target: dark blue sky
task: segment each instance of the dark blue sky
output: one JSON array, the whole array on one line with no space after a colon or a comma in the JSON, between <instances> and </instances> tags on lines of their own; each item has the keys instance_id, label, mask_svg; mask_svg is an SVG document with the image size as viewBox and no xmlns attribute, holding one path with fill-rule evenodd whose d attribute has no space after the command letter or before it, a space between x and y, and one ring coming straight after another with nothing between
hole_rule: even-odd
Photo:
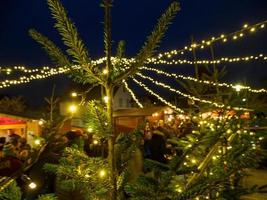
<instances>
[{"instance_id":1,"label":"dark blue sky","mask_svg":"<svg viewBox=\"0 0 267 200\"><path fill-rule=\"evenodd\" d=\"M189 43L191 34L198 40L205 39L210 36L230 32L236 30L245 23L252 24L267 19L267 0L181 0L181 10L178 14L166 35L161 46L160 50L163 51L175 48L178 49ZM33 0L21 1L23 0L0 0L0 66L6 66L23 65L35 67L47 64L51 65L49 59L39 45L28 36L28 29L35 28L57 43L60 47L64 48L61 44L59 36L53 27L53 23L45 0L41 1ZM133 1L129 0L114 0L112 36L115 44L120 40L126 40L127 55L130 56L134 55L142 45L147 35L153 27L157 19L172 0L137 0ZM103 48L102 38L103 38L102 30L103 12L99 5L100 0L62 0L70 16L75 23L88 48L91 55L95 58L102 56ZM262 53L266 53L266 30L263 31L234 44L228 48L224 45L216 46L215 53L218 57L222 56L241 55ZM68 83L65 78L61 76L56 78L34 81L32 83L20 86L14 86L8 89L2 90L2 93L22 94L27 95L32 99L40 99L44 95L48 95L51 90L52 84L56 83L59 90L64 91L63 89ZM266 79L266 64L250 63L249 65L237 66L228 66L229 76L229 80L234 81L245 78L251 83L257 85L262 79ZM177 66L177 71L184 73L191 73L189 66L183 67Z\"/></svg>"}]
</instances>

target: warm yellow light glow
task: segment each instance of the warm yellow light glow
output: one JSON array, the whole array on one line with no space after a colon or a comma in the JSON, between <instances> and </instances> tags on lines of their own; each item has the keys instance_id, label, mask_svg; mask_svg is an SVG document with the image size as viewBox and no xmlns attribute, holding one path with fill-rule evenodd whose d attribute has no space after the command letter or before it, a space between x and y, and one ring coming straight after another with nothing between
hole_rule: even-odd
<instances>
[{"instance_id":1,"label":"warm yellow light glow","mask_svg":"<svg viewBox=\"0 0 267 200\"><path fill-rule=\"evenodd\" d=\"M140 108L143 108L143 106L137 98L133 91L130 89L126 81L124 80L123 79L123 83L125 87L131 95L134 100Z\"/></svg>"},{"instance_id":2,"label":"warm yellow light glow","mask_svg":"<svg viewBox=\"0 0 267 200\"><path fill-rule=\"evenodd\" d=\"M71 113L75 113L77 110L77 106L75 105L71 105L69 106L69 110Z\"/></svg>"},{"instance_id":3,"label":"warm yellow light glow","mask_svg":"<svg viewBox=\"0 0 267 200\"><path fill-rule=\"evenodd\" d=\"M93 144L96 145L99 143L98 140L93 140Z\"/></svg>"},{"instance_id":4,"label":"warm yellow light glow","mask_svg":"<svg viewBox=\"0 0 267 200\"><path fill-rule=\"evenodd\" d=\"M239 85L235 85L234 88L237 92L240 92L243 87L244 86Z\"/></svg>"},{"instance_id":5,"label":"warm yellow light glow","mask_svg":"<svg viewBox=\"0 0 267 200\"><path fill-rule=\"evenodd\" d=\"M264 28L265 26L265 24L263 24L259 27Z\"/></svg>"},{"instance_id":6,"label":"warm yellow light glow","mask_svg":"<svg viewBox=\"0 0 267 200\"><path fill-rule=\"evenodd\" d=\"M255 32L256 29L254 27L250 29L250 32Z\"/></svg>"},{"instance_id":7,"label":"warm yellow light glow","mask_svg":"<svg viewBox=\"0 0 267 200\"><path fill-rule=\"evenodd\" d=\"M103 98L105 103L108 103L109 99L109 98L110 97L106 96Z\"/></svg>"},{"instance_id":8,"label":"warm yellow light glow","mask_svg":"<svg viewBox=\"0 0 267 200\"><path fill-rule=\"evenodd\" d=\"M180 188L176 190L178 191L176 192L181 193L182 191L182 189Z\"/></svg>"},{"instance_id":9,"label":"warm yellow light glow","mask_svg":"<svg viewBox=\"0 0 267 200\"><path fill-rule=\"evenodd\" d=\"M247 28L248 26L248 24L244 24L244 26L242 27Z\"/></svg>"},{"instance_id":10,"label":"warm yellow light glow","mask_svg":"<svg viewBox=\"0 0 267 200\"><path fill-rule=\"evenodd\" d=\"M153 117L158 117L160 115L157 113L158 112L152 114Z\"/></svg>"},{"instance_id":11,"label":"warm yellow light glow","mask_svg":"<svg viewBox=\"0 0 267 200\"><path fill-rule=\"evenodd\" d=\"M192 159L191 161L194 165L197 161L195 159Z\"/></svg>"},{"instance_id":12,"label":"warm yellow light glow","mask_svg":"<svg viewBox=\"0 0 267 200\"><path fill-rule=\"evenodd\" d=\"M87 130L89 133L93 132L93 130L90 126Z\"/></svg>"},{"instance_id":13,"label":"warm yellow light glow","mask_svg":"<svg viewBox=\"0 0 267 200\"><path fill-rule=\"evenodd\" d=\"M40 139L36 139L34 142L35 145L40 145L41 144L41 140Z\"/></svg>"},{"instance_id":14,"label":"warm yellow light glow","mask_svg":"<svg viewBox=\"0 0 267 200\"><path fill-rule=\"evenodd\" d=\"M43 120L39 120L38 123L41 127L44 123Z\"/></svg>"},{"instance_id":15,"label":"warm yellow light glow","mask_svg":"<svg viewBox=\"0 0 267 200\"><path fill-rule=\"evenodd\" d=\"M104 75L108 74L108 70L106 69L104 69L103 72Z\"/></svg>"},{"instance_id":16,"label":"warm yellow light glow","mask_svg":"<svg viewBox=\"0 0 267 200\"><path fill-rule=\"evenodd\" d=\"M37 187L36 183L32 182L28 185L30 189L35 189Z\"/></svg>"},{"instance_id":17,"label":"warm yellow light glow","mask_svg":"<svg viewBox=\"0 0 267 200\"><path fill-rule=\"evenodd\" d=\"M107 172L103 169L99 171L99 175L102 179L103 178L106 176Z\"/></svg>"},{"instance_id":18,"label":"warm yellow light glow","mask_svg":"<svg viewBox=\"0 0 267 200\"><path fill-rule=\"evenodd\" d=\"M73 97L77 97L79 95L75 92L72 92L71 95Z\"/></svg>"}]
</instances>

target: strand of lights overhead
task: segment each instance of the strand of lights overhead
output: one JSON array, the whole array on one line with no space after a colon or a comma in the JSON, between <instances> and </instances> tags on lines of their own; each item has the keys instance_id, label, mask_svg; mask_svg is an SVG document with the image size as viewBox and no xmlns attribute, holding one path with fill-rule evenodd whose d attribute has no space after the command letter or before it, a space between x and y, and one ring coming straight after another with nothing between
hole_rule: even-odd
<instances>
[{"instance_id":1,"label":"strand of lights overhead","mask_svg":"<svg viewBox=\"0 0 267 200\"><path fill-rule=\"evenodd\" d=\"M177 107L160 96L147 87L147 86L140 81L139 81L132 77L132 80L144 89L150 94L156 97L158 97L156 98L165 104L169 106L178 112L183 113L184 113L184 109L183 111L182 109Z\"/></svg>"},{"instance_id":2,"label":"strand of lights overhead","mask_svg":"<svg viewBox=\"0 0 267 200\"><path fill-rule=\"evenodd\" d=\"M223 83L216 83L211 81L205 80L200 80L193 77L174 74L175 73L168 73L164 71L153 68L145 67L140 68L146 70L155 72L159 74L164 75L168 77L172 77L178 79L182 79L196 82L202 84L210 85L215 86L226 87L231 88L237 91L244 90L248 90L249 92L258 93L267 93L267 90L263 88L261 89L252 89L252 88L248 86L238 85ZM30 82L31 80L42 79L55 75L57 75L68 72L70 68L65 67L59 68L52 68L45 66L46 67L42 67L41 70L39 70L41 74L36 74L29 77L23 76L18 79L14 80L5 80L0 82L0 88L4 88L8 87L12 85L16 85ZM22 69L28 71L25 67L19 66L17 66L16 69ZM75 66L72 66L72 69L77 69L81 68L77 65L73 65Z\"/></svg>"},{"instance_id":3,"label":"strand of lights overhead","mask_svg":"<svg viewBox=\"0 0 267 200\"><path fill-rule=\"evenodd\" d=\"M194 61L183 59L182 61L181 59L168 61L167 60L159 59L161 60L153 59L149 59L146 64L163 64L168 65L189 64L191 65L196 64L212 64L227 63L225 62L231 63L235 63L244 61L245 62L253 60L262 60L267 61L267 57L263 54L258 54L260 55L252 56L254 55L239 57L224 57L214 60L200 60ZM56 70L56 68L53 68L46 66L39 69L38 68L34 69L27 68L23 66L15 66L13 67L0 67L0 73L4 72L8 75L15 71L17 71L25 73L36 73L34 72L46 73L52 70ZM120 61L121 62L125 64L125 66L126 66L132 63L134 63L135 60L132 58L129 59L125 58ZM93 62L95 66L96 65L101 64L105 59L101 58ZM113 57L112 60L113 64L117 64L118 60L117 58Z\"/></svg>"},{"instance_id":4,"label":"strand of lights overhead","mask_svg":"<svg viewBox=\"0 0 267 200\"><path fill-rule=\"evenodd\" d=\"M252 25L244 24L244 27L243 25L242 29L226 34L221 34L218 36L213 36L208 39L204 40L203 40L200 42L196 42L192 44L185 46L183 47L185 48L178 50L174 50L176 49L169 51L160 53L154 58L159 59L161 59L163 57L171 58L172 56L180 54L185 54L183 53L187 51L191 51L194 49L203 49L210 46L212 44L216 42L220 42L225 43L229 41L236 41L241 38L243 38L248 35L250 35L254 33L259 29L264 29L266 25L267 21L267 20L265 20L263 21Z\"/></svg>"},{"instance_id":5,"label":"strand of lights overhead","mask_svg":"<svg viewBox=\"0 0 267 200\"><path fill-rule=\"evenodd\" d=\"M186 94L176 89L175 89L168 85L164 83L157 81L150 77L144 75L140 73L137 73L138 76L143 78L144 79L149 80L155 84L156 85L169 89L169 90L178 94L192 100L197 101L204 103L210 104L217 107L221 108L225 107L225 105L221 103L218 103L207 100L201 99L197 97L189 95L190 94Z\"/></svg>"},{"instance_id":6,"label":"strand of lights overhead","mask_svg":"<svg viewBox=\"0 0 267 200\"><path fill-rule=\"evenodd\" d=\"M51 76L62 74L67 72L71 69L67 68L62 67L64 68L59 68L53 69L52 67L52 69L48 71L44 71L40 74L30 75L29 77L25 76L22 76L15 80L15 79L8 80L8 79L5 80L0 82L0 88L4 88L8 87L12 85L15 85L27 83L33 80L35 80L47 78Z\"/></svg>"},{"instance_id":7,"label":"strand of lights overhead","mask_svg":"<svg viewBox=\"0 0 267 200\"><path fill-rule=\"evenodd\" d=\"M12 67L0 67L0 73L4 73L3 72L7 74L8 75L15 71L19 71L25 73L32 73L40 71L40 69L27 69L23 66L13 66L15 67L10 68ZM43 70L48 70L46 69L50 67L45 68L47 67L45 67L44 66Z\"/></svg>"},{"instance_id":8,"label":"strand of lights overhead","mask_svg":"<svg viewBox=\"0 0 267 200\"><path fill-rule=\"evenodd\" d=\"M129 92L134 100L140 108L143 108L143 106L138 99L134 93L129 87L126 81L124 80L123 79L123 83L128 92Z\"/></svg>"},{"instance_id":9,"label":"strand of lights overhead","mask_svg":"<svg viewBox=\"0 0 267 200\"><path fill-rule=\"evenodd\" d=\"M178 59L176 60L174 59L170 61L161 59L151 59L146 63L151 64L159 64L170 65L187 64L191 65L198 64L212 64L229 63L246 62L254 60L260 60L267 61L267 56L264 55L264 54L260 54L256 56L250 55L251 56L237 57L224 57L214 60L198 60L194 61L183 59Z\"/></svg>"},{"instance_id":10,"label":"strand of lights overhead","mask_svg":"<svg viewBox=\"0 0 267 200\"><path fill-rule=\"evenodd\" d=\"M155 72L158 74L164 75L168 77L173 77L173 78L186 80L193 81L197 83L209 85L214 86L224 87L231 88L239 92L239 91L244 90L248 90L249 92L256 93L267 93L267 90L263 88L261 89L252 89L251 87L247 86L245 86L237 84L238 85L223 83L217 83L212 81L206 80L202 80L192 77L188 76L178 75L174 73L168 73L164 71L153 68L146 67L142 67L142 69Z\"/></svg>"}]
</instances>

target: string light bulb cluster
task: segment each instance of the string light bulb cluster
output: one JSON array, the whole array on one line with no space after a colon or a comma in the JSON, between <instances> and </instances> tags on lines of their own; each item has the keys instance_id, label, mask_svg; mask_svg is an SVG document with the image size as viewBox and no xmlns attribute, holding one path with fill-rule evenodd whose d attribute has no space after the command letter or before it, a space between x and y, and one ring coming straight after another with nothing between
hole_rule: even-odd
<instances>
[{"instance_id":1,"label":"string light bulb cluster","mask_svg":"<svg viewBox=\"0 0 267 200\"><path fill-rule=\"evenodd\" d=\"M216 42L220 42L224 43L230 41L235 41L240 38L244 38L244 36L249 35L256 32L256 30L260 29L264 29L267 22L267 20L264 20L264 21L251 25L246 24L246 26L243 26L242 29L226 34L221 34L217 36L213 36L208 39L204 40L203 40L200 42L195 42L192 44L190 44L179 50L173 50L166 52L159 53L157 56L155 56L156 59L160 59L164 57L170 58L175 55L182 54L187 51L191 51L194 49L203 49L207 47L210 47L210 45Z\"/></svg>"},{"instance_id":2,"label":"string light bulb cluster","mask_svg":"<svg viewBox=\"0 0 267 200\"><path fill-rule=\"evenodd\" d=\"M261 89L253 89L249 86L245 86L238 84L219 83L217 81L217 83L212 81L206 80L202 80L189 76L185 76L173 73L169 73L161 70L149 67L142 67L141 69L149 71L152 71L158 74L166 76L171 78L187 80L202 84L213 86L215 86L231 88L237 91L237 88L240 92L242 90L246 90L253 93L267 93L267 90L263 88Z\"/></svg>"},{"instance_id":3,"label":"string light bulb cluster","mask_svg":"<svg viewBox=\"0 0 267 200\"><path fill-rule=\"evenodd\" d=\"M137 104L140 108L143 108L143 106L138 99L134 93L129 87L126 81L124 80L123 79L123 83L127 91L129 92L133 99Z\"/></svg>"},{"instance_id":4,"label":"string light bulb cluster","mask_svg":"<svg viewBox=\"0 0 267 200\"><path fill-rule=\"evenodd\" d=\"M183 111L182 109L177 107L160 96L147 87L147 86L140 81L139 81L136 79L132 77L132 80L140 86L150 94L154 96L159 100L170 107L171 108L175 110L180 113L184 113L184 109Z\"/></svg>"},{"instance_id":5,"label":"string light bulb cluster","mask_svg":"<svg viewBox=\"0 0 267 200\"><path fill-rule=\"evenodd\" d=\"M218 103L207 100L201 99L197 97L186 94L176 89L175 89L168 85L164 83L157 81L150 77L144 75L140 73L137 73L138 76L143 78L144 79L150 80L152 82L156 85L169 89L169 90L178 94L192 100L197 101L204 103L210 104L215 106L221 108L225 107L225 105L221 103Z\"/></svg>"},{"instance_id":6,"label":"string light bulb cluster","mask_svg":"<svg viewBox=\"0 0 267 200\"><path fill-rule=\"evenodd\" d=\"M181 65L186 64L190 65L199 64L212 64L229 63L248 62L254 60L256 60L267 61L267 56L264 55L264 54L260 54L255 56L253 55L246 56L240 57L224 57L214 60L201 60L191 61L193 60L180 59L174 60L174 59L170 61L161 59L149 59L147 63L149 64L153 64L157 65L161 64L168 65Z\"/></svg>"},{"instance_id":7,"label":"string light bulb cluster","mask_svg":"<svg viewBox=\"0 0 267 200\"><path fill-rule=\"evenodd\" d=\"M33 74L28 77L26 76L22 76L17 79L12 79L8 80L8 79L5 80L0 82L0 89L3 88L10 87L8 86L22 84L27 83L33 80L43 79L56 75L65 73L69 71L69 69L67 68L56 68L58 69L53 69L46 72L42 72L41 74L37 74L33 75Z\"/></svg>"}]
</instances>

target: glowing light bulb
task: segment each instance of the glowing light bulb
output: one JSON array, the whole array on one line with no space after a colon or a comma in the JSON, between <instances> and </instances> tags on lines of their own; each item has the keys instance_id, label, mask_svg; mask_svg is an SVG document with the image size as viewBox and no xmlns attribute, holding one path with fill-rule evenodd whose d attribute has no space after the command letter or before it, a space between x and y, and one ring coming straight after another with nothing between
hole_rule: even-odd
<instances>
[{"instance_id":1,"label":"glowing light bulb","mask_svg":"<svg viewBox=\"0 0 267 200\"><path fill-rule=\"evenodd\" d=\"M264 28L265 26L265 24L263 24L259 27Z\"/></svg>"},{"instance_id":2,"label":"glowing light bulb","mask_svg":"<svg viewBox=\"0 0 267 200\"><path fill-rule=\"evenodd\" d=\"M72 92L71 95L73 97L77 97L79 95L75 92Z\"/></svg>"},{"instance_id":3,"label":"glowing light bulb","mask_svg":"<svg viewBox=\"0 0 267 200\"><path fill-rule=\"evenodd\" d=\"M97 145L99 143L98 140L94 140L93 143L93 144Z\"/></svg>"},{"instance_id":4,"label":"glowing light bulb","mask_svg":"<svg viewBox=\"0 0 267 200\"><path fill-rule=\"evenodd\" d=\"M36 183L32 182L28 185L30 189L35 189L37 187Z\"/></svg>"},{"instance_id":5,"label":"glowing light bulb","mask_svg":"<svg viewBox=\"0 0 267 200\"><path fill-rule=\"evenodd\" d=\"M37 139L34 141L35 145L40 145L41 144L41 140L39 139Z\"/></svg>"},{"instance_id":6,"label":"glowing light bulb","mask_svg":"<svg viewBox=\"0 0 267 200\"><path fill-rule=\"evenodd\" d=\"M107 103L108 103L109 99L109 97L107 96L104 97L104 102Z\"/></svg>"},{"instance_id":7,"label":"glowing light bulb","mask_svg":"<svg viewBox=\"0 0 267 200\"><path fill-rule=\"evenodd\" d=\"M247 28L248 26L248 24L244 24L244 26L242 27Z\"/></svg>"},{"instance_id":8,"label":"glowing light bulb","mask_svg":"<svg viewBox=\"0 0 267 200\"><path fill-rule=\"evenodd\" d=\"M103 72L104 75L108 74L108 70L106 69L104 69Z\"/></svg>"},{"instance_id":9,"label":"glowing light bulb","mask_svg":"<svg viewBox=\"0 0 267 200\"><path fill-rule=\"evenodd\" d=\"M250 29L250 32L255 32L256 29L254 27Z\"/></svg>"},{"instance_id":10,"label":"glowing light bulb","mask_svg":"<svg viewBox=\"0 0 267 200\"><path fill-rule=\"evenodd\" d=\"M87 130L90 134L93 130L92 128L88 128Z\"/></svg>"},{"instance_id":11,"label":"glowing light bulb","mask_svg":"<svg viewBox=\"0 0 267 200\"><path fill-rule=\"evenodd\" d=\"M235 85L234 88L237 92L240 92L243 87L244 86L239 85Z\"/></svg>"},{"instance_id":12,"label":"glowing light bulb","mask_svg":"<svg viewBox=\"0 0 267 200\"><path fill-rule=\"evenodd\" d=\"M77 106L75 105L71 105L69 106L69 110L71 113L75 113L77 110Z\"/></svg>"},{"instance_id":13,"label":"glowing light bulb","mask_svg":"<svg viewBox=\"0 0 267 200\"><path fill-rule=\"evenodd\" d=\"M192 159L191 161L194 165L197 161L195 159Z\"/></svg>"},{"instance_id":14,"label":"glowing light bulb","mask_svg":"<svg viewBox=\"0 0 267 200\"><path fill-rule=\"evenodd\" d=\"M38 123L41 127L44 123L43 120L39 120Z\"/></svg>"},{"instance_id":15,"label":"glowing light bulb","mask_svg":"<svg viewBox=\"0 0 267 200\"><path fill-rule=\"evenodd\" d=\"M102 178L106 176L106 171L102 169L102 170L99 171L99 176Z\"/></svg>"}]
</instances>

